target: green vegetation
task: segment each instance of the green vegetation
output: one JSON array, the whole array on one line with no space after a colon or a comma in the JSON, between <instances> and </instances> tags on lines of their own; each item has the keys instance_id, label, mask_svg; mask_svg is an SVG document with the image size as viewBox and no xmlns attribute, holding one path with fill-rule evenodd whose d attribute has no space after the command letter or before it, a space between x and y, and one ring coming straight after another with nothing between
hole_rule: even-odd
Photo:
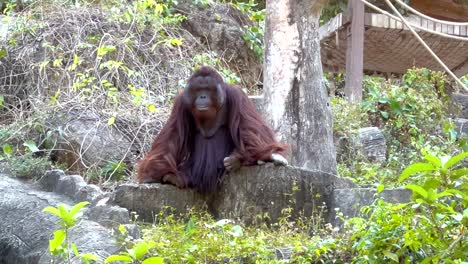
<instances>
[{"instance_id":1,"label":"green vegetation","mask_svg":"<svg viewBox=\"0 0 468 264\"><path fill-rule=\"evenodd\" d=\"M400 176L399 181L405 181L411 176L417 177L405 187L413 191L412 202L405 204L390 204L379 200L371 207L363 208L363 212L368 213L369 219L356 218L349 220L353 233L351 239L358 263L379 263L383 261L388 261L396 263L462 263L468 259L467 246L468 238L467 234L468 216L468 169L460 167L460 162L468 156L468 151L453 157L438 157L427 154L425 163L416 163L406 168Z\"/></svg>"},{"instance_id":2,"label":"green vegetation","mask_svg":"<svg viewBox=\"0 0 468 264\"><path fill-rule=\"evenodd\" d=\"M40 119L31 118L28 122L21 122L13 123L7 126L0 127L0 161L4 160L9 162L13 175L17 177L31 179L36 179L42 176L45 172L53 167L52 163L50 160L50 149L47 149L47 145L49 140L48 134L45 133Z\"/></svg>"},{"instance_id":3,"label":"green vegetation","mask_svg":"<svg viewBox=\"0 0 468 264\"><path fill-rule=\"evenodd\" d=\"M426 69L410 69L403 77L400 82L392 83L377 77L366 77L364 81L364 99L360 105L353 105L340 98L334 98L332 102L334 117L334 129L336 134L351 138L360 127L375 126L382 130L386 139L388 156L386 162L382 164L376 164L366 161L363 157L352 155L342 157L339 167L340 175L352 177L359 183L374 184L384 183L382 184L394 185L399 174L407 165L416 161L422 153L429 153L437 155L450 155L464 150L463 140L458 140L453 122L447 117L448 105L448 97L445 90L447 82L446 78L441 72L433 72Z\"/></svg>"},{"instance_id":4,"label":"green vegetation","mask_svg":"<svg viewBox=\"0 0 468 264\"><path fill-rule=\"evenodd\" d=\"M47 212L56 216L59 218L59 222L63 229L54 230L53 239L49 240L49 250L51 255L55 258L54 261L63 261L66 263L72 263L73 256L77 257L86 264L99 260L97 256L87 253L79 253L77 246L69 239L70 235L70 229L76 225L78 220L82 214L80 210L90 203L86 202L82 202L75 205L70 209L68 209L63 205L58 205L58 207L48 207L43 209L43 212Z\"/></svg>"},{"instance_id":5,"label":"green vegetation","mask_svg":"<svg viewBox=\"0 0 468 264\"><path fill-rule=\"evenodd\" d=\"M158 256L163 257L166 263L283 263L277 253L285 249L291 249L290 263L464 263L468 258L467 248L468 236L467 232L468 220L468 171L462 164L464 159L468 157L468 151L452 157L424 155L426 162L413 164L407 167L399 177L399 182L407 182L406 187L414 192L410 202L403 204L391 204L379 199L372 205L362 209L362 216L344 220L344 226L341 230L328 224L319 226L315 225L316 219L303 219L291 218L286 215L274 226L258 225L247 227L230 220L215 221L209 215L193 213L177 219L174 215L160 214L153 225L144 231L144 241L153 245L152 252Z\"/></svg>"},{"instance_id":6,"label":"green vegetation","mask_svg":"<svg viewBox=\"0 0 468 264\"><path fill-rule=\"evenodd\" d=\"M251 21L253 25L244 27L245 32L244 35L244 40L248 43L250 48L262 62L263 61L264 45L263 45L265 21L266 10L257 8L259 5L254 0L250 0L247 2L239 1L230 3L232 6L248 16Z\"/></svg>"},{"instance_id":7,"label":"green vegetation","mask_svg":"<svg viewBox=\"0 0 468 264\"><path fill-rule=\"evenodd\" d=\"M226 219L216 221L208 213L192 212L183 216L176 216L169 211L159 213L151 226L144 226L142 240L121 239L124 250L120 253L107 258L105 262L120 261L127 263L284 263L281 257L286 252L290 253L289 263L465 263L468 257L467 247L468 237L467 231L468 221L468 170L462 166L463 160L468 157L468 151L452 157L424 155L426 162L412 164L405 169L399 178L399 182L410 182L405 186L414 193L410 202L402 204L390 204L378 198L371 206L363 207L361 216L343 220L345 224L341 230L328 224L317 226L318 219L310 218L293 218L284 211L284 216L274 225L259 224L248 226ZM125 229L121 227L121 233L126 234Z\"/></svg>"},{"instance_id":8,"label":"green vegetation","mask_svg":"<svg viewBox=\"0 0 468 264\"><path fill-rule=\"evenodd\" d=\"M38 2L13 0L2 3L3 18L2 23L9 26L7 40L0 43L0 57L4 66L11 70L9 77L2 78L0 85L0 120L5 126L0 128L0 147L4 146L8 153L3 153L2 158L14 162L18 177L31 177L41 174L43 169L50 167L49 161L58 140L65 141L66 125L59 127L51 126L43 120L58 113L83 116L98 115L99 123L106 124L111 129L124 130L129 137L134 138L135 146L132 150L141 153L150 145L155 132L162 124L151 124L154 119L163 120L167 117L172 99L183 86L188 73L201 65L215 66L228 83L243 83L243 87L256 87L255 83L245 84L236 71L237 65L228 64L222 56L197 40L180 25L188 18L176 8L179 1L145 0L131 1L42 1ZM253 21L245 28L246 34L245 41L261 58L263 37L260 25L264 19L264 10L255 9L255 2L232 1L228 4ZM118 180L130 176L132 170L119 159L108 161L104 164L81 167L79 172L91 181L102 182L109 179ZM40 150L34 154L22 157L26 153L22 143L33 140ZM194 1L193 5L212 5L215 1ZM75 151L74 156L80 157L79 149L72 147L66 151ZM68 169L74 165L73 161L69 164L54 164Z\"/></svg>"},{"instance_id":9,"label":"green vegetation","mask_svg":"<svg viewBox=\"0 0 468 264\"><path fill-rule=\"evenodd\" d=\"M288 215L289 208L285 208L283 218L277 223L269 225L259 223L250 226L231 220L216 220L204 212L194 212L182 216L169 213L159 213L153 225L143 225L143 239L121 238L122 252L100 261L93 255L80 253L69 237L70 228L76 225L85 203L80 203L68 210L63 206L43 210L59 217L61 229L55 231L49 245L50 253L57 259L69 262L74 255L86 263L200 263L285 263L277 257L290 250L290 263L467 263L468 194L466 159L468 155L468 139L457 135L453 122L448 116L448 82L443 74L425 69L411 69L399 80L388 81L378 77L366 77L364 83L364 101L358 105L351 104L336 96L332 101L335 134L350 139L361 127L376 126L382 130L387 142L387 160L382 163L372 163L356 153L344 153L339 162L339 175L350 177L358 184L377 186L380 193L386 187L405 187L414 193L411 201L404 204L391 204L379 199L363 209L358 217L343 220L345 226L338 228L324 223L320 216L297 218ZM76 112L97 114L100 126L125 131L140 154L149 145L159 124L154 120L165 120L171 100L183 86L188 71L203 65L215 65L228 83L243 83L234 66L229 65L223 57L203 45L180 26L188 18L177 10L178 1L148 0L124 1L11 1L1 2L6 21L11 23L7 42L1 42L0 57L4 66L13 69L6 85L0 84L0 121L5 125L0 128L0 160L8 161L17 177L36 179L52 166L63 166L51 162L52 153L56 150L56 137L62 138L66 131L61 127L48 127L45 117L61 111L73 116ZM263 1L224 1L251 20L245 25L243 39L260 61L263 56L263 45L265 10ZM82 173L92 182L118 181L129 177L129 169L122 160L113 160ZM323 11L320 23L324 23L346 8L346 0L333 0ZM213 0L192 0L193 7L207 8L218 3ZM173 69L179 69L172 75L166 74ZM119 231L125 236L125 230L122 226ZM340 83L341 74L334 81ZM468 83L467 75L462 80Z\"/></svg>"}]
</instances>

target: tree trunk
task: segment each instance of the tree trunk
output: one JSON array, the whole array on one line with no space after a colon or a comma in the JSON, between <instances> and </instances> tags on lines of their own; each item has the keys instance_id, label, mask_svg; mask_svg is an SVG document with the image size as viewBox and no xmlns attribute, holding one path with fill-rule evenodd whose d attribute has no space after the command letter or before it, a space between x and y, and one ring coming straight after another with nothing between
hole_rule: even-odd
<instances>
[{"instance_id":1,"label":"tree trunk","mask_svg":"<svg viewBox=\"0 0 468 264\"><path fill-rule=\"evenodd\" d=\"M264 106L264 115L277 134L279 140L290 145L291 153L290 158L292 165L308 169L322 171L336 174L336 155L333 141L331 112L326 90L323 83L323 75L320 55L319 24L320 10L326 0L267 0L267 10L265 39L264 88L265 99Z\"/></svg>"}]
</instances>

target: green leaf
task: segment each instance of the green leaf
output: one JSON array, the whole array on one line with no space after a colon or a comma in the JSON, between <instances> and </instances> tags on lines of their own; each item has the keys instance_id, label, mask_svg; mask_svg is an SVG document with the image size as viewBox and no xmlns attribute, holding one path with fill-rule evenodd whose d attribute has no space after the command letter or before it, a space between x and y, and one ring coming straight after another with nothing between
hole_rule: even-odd
<instances>
[{"instance_id":1,"label":"green leaf","mask_svg":"<svg viewBox=\"0 0 468 264\"><path fill-rule=\"evenodd\" d=\"M442 192L435 195L436 200L437 199L448 196L452 196L453 194L447 191L443 192Z\"/></svg>"},{"instance_id":2,"label":"green leaf","mask_svg":"<svg viewBox=\"0 0 468 264\"><path fill-rule=\"evenodd\" d=\"M441 184L441 183L440 179L435 178L431 178L429 179L424 183L423 188L427 190L428 189L434 189L438 188Z\"/></svg>"},{"instance_id":3,"label":"green leaf","mask_svg":"<svg viewBox=\"0 0 468 264\"><path fill-rule=\"evenodd\" d=\"M7 54L7 49L6 51L5 47L2 47L0 50L0 59L6 56Z\"/></svg>"},{"instance_id":4,"label":"green leaf","mask_svg":"<svg viewBox=\"0 0 468 264\"><path fill-rule=\"evenodd\" d=\"M437 199L437 195L433 189L429 189L428 191L427 189L427 196L425 197L427 201L431 202L431 203L435 201ZM422 189L424 189L423 187Z\"/></svg>"},{"instance_id":5,"label":"green leaf","mask_svg":"<svg viewBox=\"0 0 468 264\"><path fill-rule=\"evenodd\" d=\"M435 171L436 169L432 164L428 163L414 163L406 168L401 174L399 178L399 182L401 182L406 179L411 175L423 172Z\"/></svg>"},{"instance_id":6,"label":"green leaf","mask_svg":"<svg viewBox=\"0 0 468 264\"><path fill-rule=\"evenodd\" d=\"M462 168L460 169L454 170L450 172L450 179L452 180L456 180L463 176L468 176L468 168Z\"/></svg>"},{"instance_id":7,"label":"green leaf","mask_svg":"<svg viewBox=\"0 0 468 264\"><path fill-rule=\"evenodd\" d=\"M170 44L173 46L181 46L182 44L182 39L174 38L173 40L172 38Z\"/></svg>"},{"instance_id":8,"label":"green leaf","mask_svg":"<svg viewBox=\"0 0 468 264\"><path fill-rule=\"evenodd\" d=\"M386 187L382 184L378 185L377 189L377 193L381 193L385 188Z\"/></svg>"},{"instance_id":9,"label":"green leaf","mask_svg":"<svg viewBox=\"0 0 468 264\"><path fill-rule=\"evenodd\" d=\"M398 263L399 262L398 257L395 253L390 252L386 250L383 251L383 252L385 256L394 261Z\"/></svg>"},{"instance_id":10,"label":"green leaf","mask_svg":"<svg viewBox=\"0 0 468 264\"><path fill-rule=\"evenodd\" d=\"M74 57L73 64L76 65L80 64L79 63L79 58L77 54L75 52Z\"/></svg>"},{"instance_id":11,"label":"green leaf","mask_svg":"<svg viewBox=\"0 0 468 264\"><path fill-rule=\"evenodd\" d=\"M396 114L400 114L402 112L402 108L400 102L399 102L396 100L392 99L391 101L390 99L390 107L393 113Z\"/></svg>"},{"instance_id":12,"label":"green leaf","mask_svg":"<svg viewBox=\"0 0 468 264\"><path fill-rule=\"evenodd\" d=\"M440 168L442 165L442 163L440 159L432 155L428 154L424 155L424 158L428 161L433 165L438 168Z\"/></svg>"},{"instance_id":13,"label":"green leaf","mask_svg":"<svg viewBox=\"0 0 468 264\"><path fill-rule=\"evenodd\" d=\"M109 118L107 124L110 126L112 126L115 122L116 117L114 116L113 116Z\"/></svg>"},{"instance_id":14,"label":"green leaf","mask_svg":"<svg viewBox=\"0 0 468 264\"><path fill-rule=\"evenodd\" d=\"M83 254L80 256L82 260L88 260L99 261L99 258L93 254L89 253L85 253L87 254Z\"/></svg>"},{"instance_id":15,"label":"green leaf","mask_svg":"<svg viewBox=\"0 0 468 264\"><path fill-rule=\"evenodd\" d=\"M445 163L443 168L445 169L449 169L460 162L462 160L467 157L468 157L468 152L464 152L462 153L457 155L451 158Z\"/></svg>"},{"instance_id":16,"label":"green leaf","mask_svg":"<svg viewBox=\"0 0 468 264\"><path fill-rule=\"evenodd\" d=\"M141 263L143 264L162 264L164 263L164 259L160 257L151 257L147 259L146 259Z\"/></svg>"},{"instance_id":17,"label":"green leaf","mask_svg":"<svg viewBox=\"0 0 468 264\"><path fill-rule=\"evenodd\" d=\"M385 119L388 119L389 117L389 116L388 112L384 111L380 111L381 116Z\"/></svg>"},{"instance_id":18,"label":"green leaf","mask_svg":"<svg viewBox=\"0 0 468 264\"><path fill-rule=\"evenodd\" d=\"M147 107L149 112L152 113L156 111L156 106L153 104L149 104L151 105L147 105L149 106Z\"/></svg>"},{"instance_id":19,"label":"green leaf","mask_svg":"<svg viewBox=\"0 0 468 264\"><path fill-rule=\"evenodd\" d=\"M28 140L23 143L23 146L27 147L30 151L34 153L35 152L36 152L40 151L37 146L35 142L31 140Z\"/></svg>"},{"instance_id":20,"label":"green leaf","mask_svg":"<svg viewBox=\"0 0 468 264\"><path fill-rule=\"evenodd\" d=\"M147 243L145 242L139 242L141 243L137 243L132 249L134 250L134 258L137 260L141 260L147 253L149 249L149 247Z\"/></svg>"},{"instance_id":21,"label":"green leaf","mask_svg":"<svg viewBox=\"0 0 468 264\"><path fill-rule=\"evenodd\" d=\"M118 226L118 228L119 232L123 235L125 236L127 233L128 232L125 226L121 224Z\"/></svg>"},{"instance_id":22,"label":"green leaf","mask_svg":"<svg viewBox=\"0 0 468 264\"><path fill-rule=\"evenodd\" d=\"M193 218L190 218L187 223L185 227L185 233L186 235L190 235L194 232L196 228L195 221L194 222Z\"/></svg>"},{"instance_id":23,"label":"green leaf","mask_svg":"<svg viewBox=\"0 0 468 264\"><path fill-rule=\"evenodd\" d=\"M465 192L458 190L452 189L450 189L445 192L447 192L459 197L460 197L466 201L468 201L468 194L465 194Z\"/></svg>"},{"instance_id":24,"label":"green leaf","mask_svg":"<svg viewBox=\"0 0 468 264\"><path fill-rule=\"evenodd\" d=\"M232 233L231 231L232 236L237 237L239 237L243 235L243 230L241 226L237 225L236 225L232 227Z\"/></svg>"},{"instance_id":25,"label":"green leaf","mask_svg":"<svg viewBox=\"0 0 468 264\"><path fill-rule=\"evenodd\" d=\"M2 148L3 152L7 157L11 157L12 153L12 147L8 144L4 144Z\"/></svg>"},{"instance_id":26,"label":"green leaf","mask_svg":"<svg viewBox=\"0 0 468 264\"><path fill-rule=\"evenodd\" d=\"M61 204L57 206L60 212L61 218L63 221L64 226L65 228L69 228L73 226L75 222L73 218L70 215L68 211L65 207L65 206Z\"/></svg>"},{"instance_id":27,"label":"green leaf","mask_svg":"<svg viewBox=\"0 0 468 264\"><path fill-rule=\"evenodd\" d=\"M107 46L102 46L98 47L97 54L98 57L101 57L110 52L114 52L116 49L116 47L111 45Z\"/></svg>"},{"instance_id":28,"label":"green leaf","mask_svg":"<svg viewBox=\"0 0 468 264\"><path fill-rule=\"evenodd\" d=\"M160 14L164 11L164 7L163 5L158 3L159 4L156 4L155 10L155 14Z\"/></svg>"},{"instance_id":29,"label":"green leaf","mask_svg":"<svg viewBox=\"0 0 468 264\"><path fill-rule=\"evenodd\" d=\"M51 253L55 252L62 244L65 240L66 238L66 234L64 230L56 230L54 233L54 238L51 240L49 240L49 249Z\"/></svg>"},{"instance_id":30,"label":"green leaf","mask_svg":"<svg viewBox=\"0 0 468 264\"><path fill-rule=\"evenodd\" d=\"M51 207L47 207L45 208L41 211L46 212L47 212L57 216L60 218L61 218L61 214L59 210L57 208Z\"/></svg>"},{"instance_id":31,"label":"green leaf","mask_svg":"<svg viewBox=\"0 0 468 264\"><path fill-rule=\"evenodd\" d=\"M4 102L5 102L4 96L0 95L0 107L3 107L4 106Z\"/></svg>"},{"instance_id":32,"label":"green leaf","mask_svg":"<svg viewBox=\"0 0 468 264\"><path fill-rule=\"evenodd\" d=\"M406 188L411 190L415 193L419 194L421 196L426 199L428 198L428 194L426 190L420 186L411 184L405 186Z\"/></svg>"},{"instance_id":33,"label":"green leaf","mask_svg":"<svg viewBox=\"0 0 468 264\"><path fill-rule=\"evenodd\" d=\"M89 204L89 202L85 201L83 202L81 202L73 206L71 210L70 209L69 213L71 217L75 217L76 213L79 211L85 206Z\"/></svg>"},{"instance_id":34,"label":"green leaf","mask_svg":"<svg viewBox=\"0 0 468 264\"><path fill-rule=\"evenodd\" d=\"M76 255L74 256L79 256L79 252L77 247L75 243L71 243L71 247L73 251L73 253Z\"/></svg>"},{"instance_id":35,"label":"green leaf","mask_svg":"<svg viewBox=\"0 0 468 264\"><path fill-rule=\"evenodd\" d=\"M129 263L133 260L132 259L130 256L118 255L112 255L108 257L107 257L105 261L105 263L109 263L113 262L122 261L125 263Z\"/></svg>"}]
</instances>

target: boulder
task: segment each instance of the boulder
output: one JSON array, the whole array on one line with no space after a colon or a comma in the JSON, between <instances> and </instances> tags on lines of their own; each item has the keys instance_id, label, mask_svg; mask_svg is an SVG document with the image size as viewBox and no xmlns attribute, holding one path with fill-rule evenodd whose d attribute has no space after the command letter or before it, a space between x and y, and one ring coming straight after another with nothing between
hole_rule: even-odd
<instances>
[{"instance_id":1,"label":"boulder","mask_svg":"<svg viewBox=\"0 0 468 264\"><path fill-rule=\"evenodd\" d=\"M81 176L77 175L71 175L69 176L65 176L60 178L54 191L58 193L59 194L63 194L68 196L77 201L76 196L76 195L81 188L86 186L87 184L86 183Z\"/></svg>"},{"instance_id":2,"label":"boulder","mask_svg":"<svg viewBox=\"0 0 468 264\"><path fill-rule=\"evenodd\" d=\"M135 158L131 151L131 142L121 133L115 127L107 125L107 121L102 119L97 115L91 112L81 111L76 112L71 111L66 113L62 112L56 113L47 120L47 125L54 136L53 138L56 143L54 155L58 161L69 166L69 170L76 173L81 172L90 167L104 167L110 162L118 162L122 160L130 164L135 163Z\"/></svg>"},{"instance_id":3,"label":"boulder","mask_svg":"<svg viewBox=\"0 0 468 264\"><path fill-rule=\"evenodd\" d=\"M331 220L330 222L334 225L341 225L342 221L336 218L338 212L342 213L345 218L348 218L358 216L361 208L372 204L377 198L381 198L385 201L393 203L405 203L409 202L412 193L411 190L402 188L392 189L386 189L379 193L373 188L347 188L343 189L339 188L332 191L330 206L331 214L330 213Z\"/></svg>"},{"instance_id":4,"label":"boulder","mask_svg":"<svg viewBox=\"0 0 468 264\"><path fill-rule=\"evenodd\" d=\"M464 94L458 93L452 95L453 102L459 107L459 110L458 117L465 119L468 119L468 94Z\"/></svg>"},{"instance_id":5,"label":"boulder","mask_svg":"<svg viewBox=\"0 0 468 264\"><path fill-rule=\"evenodd\" d=\"M55 207L59 204L64 204L70 206L75 203L68 198L51 192L45 192L38 189L37 186L0 174L0 213L1 217L0 226L0 263L17 264L24 264L51 263L51 258L49 253L48 242L55 230L60 228L57 217L41 211L46 207L51 206ZM104 227L93 221L83 219L79 224L70 230L70 239L74 242L81 253L92 253L102 258L118 252L119 248L110 231Z\"/></svg>"},{"instance_id":6,"label":"boulder","mask_svg":"<svg viewBox=\"0 0 468 264\"><path fill-rule=\"evenodd\" d=\"M351 159L355 159L357 155L360 155L370 162L375 162L379 163L386 161L386 140L380 129L376 127L368 127L360 129L349 137L343 134L334 134L334 142L337 152L337 159L343 161L347 161Z\"/></svg>"},{"instance_id":7,"label":"boulder","mask_svg":"<svg viewBox=\"0 0 468 264\"><path fill-rule=\"evenodd\" d=\"M153 222L157 214L164 211L169 206L176 214L182 214L187 212L193 208L203 208L208 209L208 201L207 197L203 196L192 190L188 189L181 190L174 186L163 184L138 184L128 183L116 187L111 196L109 203L118 205L127 209L131 212L137 212L138 218L149 222Z\"/></svg>"},{"instance_id":8,"label":"boulder","mask_svg":"<svg viewBox=\"0 0 468 264\"><path fill-rule=\"evenodd\" d=\"M61 170L55 169L57 170L50 170L45 173L39 180L38 182L41 189L48 192L52 192L56 190L57 186L58 183L61 178L66 176L64 172Z\"/></svg>"},{"instance_id":9,"label":"boulder","mask_svg":"<svg viewBox=\"0 0 468 264\"><path fill-rule=\"evenodd\" d=\"M171 206L176 214L181 214L192 208L205 208L217 218L231 218L243 220L247 223L253 222L256 216L268 214L272 223L282 216L281 210L292 206L294 215L301 213L311 216L315 209L324 205L330 206L332 192L336 188L347 188L354 187L353 183L349 180L322 172L304 170L292 167L275 166L270 163L261 166L242 167L239 171L226 175L222 186L219 192L211 195L202 195L192 190L180 190L173 186L157 184L125 184L120 186L114 191L110 202L136 212L142 219L152 222L156 214L164 210L166 206Z\"/></svg>"},{"instance_id":10,"label":"boulder","mask_svg":"<svg viewBox=\"0 0 468 264\"><path fill-rule=\"evenodd\" d=\"M464 137L468 136L468 119L460 118L456 118L454 121L456 128L457 133L457 137Z\"/></svg>"},{"instance_id":11,"label":"boulder","mask_svg":"<svg viewBox=\"0 0 468 264\"><path fill-rule=\"evenodd\" d=\"M113 228L117 227L121 224L129 224L130 220L128 210L124 208L117 206L97 205L99 206L93 206L88 209L86 213L88 219L96 222L106 227Z\"/></svg>"},{"instance_id":12,"label":"boulder","mask_svg":"<svg viewBox=\"0 0 468 264\"><path fill-rule=\"evenodd\" d=\"M376 127L367 127L359 129L353 140L354 148L359 150L366 158L367 160L375 162L382 162L386 160L386 141L384 136L380 129Z\"/></svg>"},{"instance_id":13,"label":"boulder","mask_svg":"<svg viewBox=\"0 0 468 264\"><path fill-rule=\"evenodd\" d=\"M213 207L218 218L240 219L248 223L254 222L257 216L267 214L272 222L277 221L282 215L282 210L286 208L293 208L291 214L296 216L300 214L307 216L311 216L324 206L329 207L333 190L337 188L347 188L354 187L354 184L349 180L342 178L320 171L313 171L301 169L289 166L275 166L270 163L261 166L243 167L240 171L227 175L224 183L219 193L215 196L213 201L214 205ZM325 219L328 220L328 216L324 215Z\"/></svg>"}]
</instances>

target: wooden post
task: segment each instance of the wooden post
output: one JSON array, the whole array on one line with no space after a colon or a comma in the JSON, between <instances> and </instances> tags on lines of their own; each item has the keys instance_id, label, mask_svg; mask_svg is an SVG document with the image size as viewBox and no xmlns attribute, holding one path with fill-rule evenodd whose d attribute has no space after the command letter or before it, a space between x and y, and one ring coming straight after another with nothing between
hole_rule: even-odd
<instances>
[{"instance_id":1,"label":"wooden post","mask_svg":"<svg viewBox=\"0 0 468 264\"><path fill-rule=\"evenodd\" d=\"M348 8L352 17L351 22L350 36L348 34L346 64L346 73L345 94L350 102L361 102L362 100L363 65L364 41L364 4L358 0L348 0Z\"/></svg>"}]
</instances>

